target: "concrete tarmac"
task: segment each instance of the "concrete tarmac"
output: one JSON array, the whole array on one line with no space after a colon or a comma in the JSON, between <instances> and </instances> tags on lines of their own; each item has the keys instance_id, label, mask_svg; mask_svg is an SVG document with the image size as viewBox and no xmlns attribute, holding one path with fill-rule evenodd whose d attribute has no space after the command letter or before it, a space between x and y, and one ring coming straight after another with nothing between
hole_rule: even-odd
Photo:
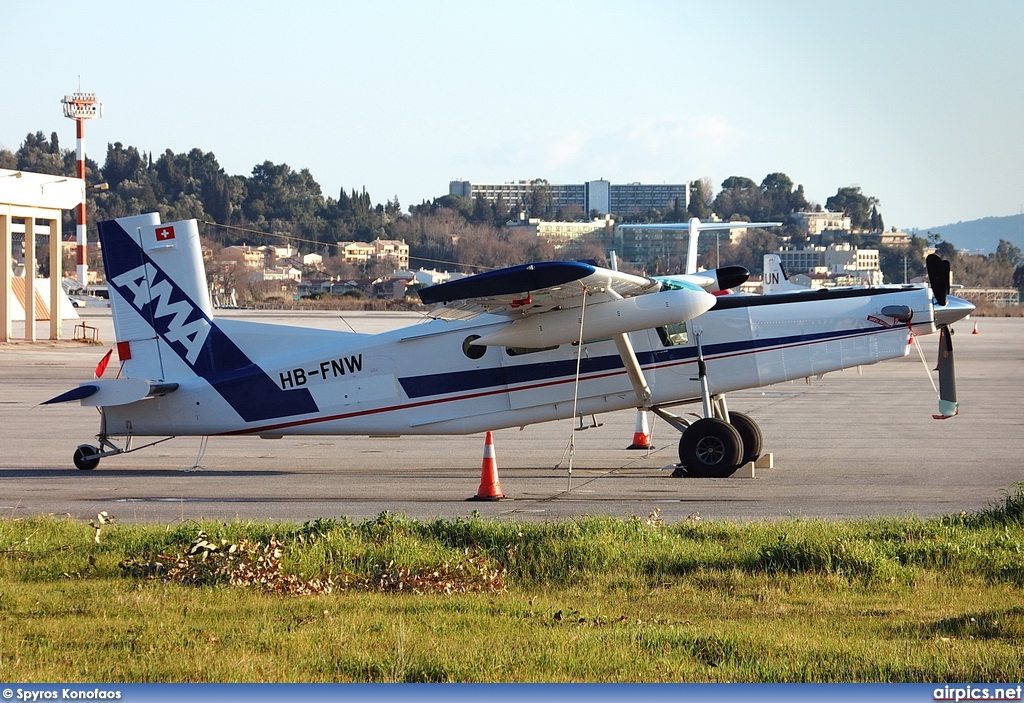
<instances>
[{"instance_id":1,"label":"concrete tarmac","mask_svg":"<svg viewBox=\"0 0 1024 703\"><path fill-rule=\"evenodd\" d=\"M114 342L109 310L85 309L81 321L96 329L103 346L70 341L0 344L0 518L53 514L85 520L104 510L119 520L166 524L195 519L259 519L300 522L321 517L373 518L385 510L422 519L467 517L476 512L489 519L552 520L588 515L647 518L654 510L671 523L689 518L751 520L807 517L932 516L975 511L997 504L1024 476L1021 459L1024 442L1024 319L975 318L958 322L954 338L961 415L945 421L932 420L937 398L927 375L935 363L938 335L923 338L926 366L917 355L812 379L730 394L729 408L748 413L759 423L776 467L757 470L755 478L672 479L671 466L677 459L678 432L652 415L653 449L629 451L636 415L632 410L597 416L600 426L576 432L576 422L562 421L493 433L504 501L466 502L478 491L483 453L483 435L385 438L327 436L264 440L240 437L211 438L201 455L201 438L176 438L133 453L104 459L94 471L75 470L70 457L78 443L94 443L98 413L75 402L46 407L37 404L91 378L96 363ZM226 315L290 324L372 332L416 322L416 314L222 311Z\"/></svg>"}]
</instances>

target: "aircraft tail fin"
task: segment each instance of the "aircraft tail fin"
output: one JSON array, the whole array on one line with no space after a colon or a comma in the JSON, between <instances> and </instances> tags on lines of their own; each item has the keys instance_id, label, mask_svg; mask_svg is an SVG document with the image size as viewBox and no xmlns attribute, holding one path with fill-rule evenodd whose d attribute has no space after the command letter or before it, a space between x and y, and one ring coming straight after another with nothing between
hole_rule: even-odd
<instances>
[{"instance_id":1,"label":"aircraft tail fin","mask_svg":"<svg viewBox=\"0 0 1024 703\"><path fill-rule=\"evenodd\" d=\"M654 230L670 230L688 231L688 237L686 267L684 273L689 274L697 273L698 255L698 241L701 231L722 231L781 226L783 222L714 222L702 223L697 217L693 217L686 223L664 223L624 224L618 225L616 229L625 230L635 229Z\"/></svg>"},{"instance_id":2,"label":"aircraft tail fin","mask_svg":"<svg viewBox=\"0 0 1024 703\"><path fill-rule=\"evenodd\" d=\"M781 262L781 257L777 254L765 254L763 258L763 294L770 294L789 291L809 290L808 288L792 282L788 279Z\"/></svg>"},{"instance_id":3,"label":"aircraft tail fin","mask_svg":"<svg viewBox=\"0 0 1024 703\"><path fill-rule=\"evenodd\" d=\"M242 348L236 327L235 338L213 320L196 220L161 224L156 213L100 222L99 227L122 376L114 382L92 381L87 389L59 397L52 402L77 399L104 406L130 403L149 395L169 394L185 383L202 379L246 423L318 412L317 404L308 388L290 388L267 372L259 362L266 360L258 344ZM128 382L128 378L147 382Z\"/></svg>"},{"instance_id":4,"label":"aircraft tail fin","mask_svg":"<svg viewBox=\"0 0 1024 703\"><path fill-rule=\"evenodd\" d=\"M206 280L196 220L161 223L157 213L102 221L98 224L119 357L124 376L153 379L167 378L181 366L173 361L179 356L189 366L195 365L211 328L212 308Z\"/></svg>"}]
</instances>

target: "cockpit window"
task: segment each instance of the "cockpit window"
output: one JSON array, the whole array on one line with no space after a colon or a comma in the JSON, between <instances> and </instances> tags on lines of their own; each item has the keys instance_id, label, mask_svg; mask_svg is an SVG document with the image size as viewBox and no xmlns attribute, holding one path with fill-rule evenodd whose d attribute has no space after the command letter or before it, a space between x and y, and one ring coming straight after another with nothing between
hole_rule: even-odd
<instances>
[{"instance_id":1,"label":"cockpit window","mask_svg":"<svg viewBox=\"0 0 1024 703\"><path fill-rule=\"evenodd\" d=\"M686 345L688 342L688 334L685 322L677 323L658 327L657 330L662 343L665 347Z\"/></svg>"}]
</instances>

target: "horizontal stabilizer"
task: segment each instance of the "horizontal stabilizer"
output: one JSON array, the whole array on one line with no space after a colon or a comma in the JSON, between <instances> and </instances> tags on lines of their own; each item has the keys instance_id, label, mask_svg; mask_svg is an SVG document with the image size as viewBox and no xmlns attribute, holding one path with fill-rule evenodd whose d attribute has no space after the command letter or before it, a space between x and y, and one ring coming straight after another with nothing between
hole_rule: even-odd
<instances>
[{"instance_id":1,"label":"horizontal stabilizer","mask_svg":"<svg viewBox=\"0 0 1024 703\"><path fill-rule=\"evenodd\" d=\"M691 231L695 229L702 231L722 231L736 229L749 229L781 226L783 222L745 222L741 221L725 222L696 222L696 229L693 221L697 218L692 218L688 223L654 223L624 224L618 225L618 229L634 229L678 231Z\"/></svg>"},{"instance_id":2,"label":"horizontal stabilizer","mask_svg":"<svg viewBox=\"0 0 1024 703\"><path fill-rule=\"evenodd\" d=\"M150 396L164 395L178 389L179 383L153 382L143 379L121 378L119 379L95 380L81 385L56 397L43 402L44 405L78 400L82 401L82 406L99 407L125 405Z\"/></svg>"},{"instance_id":3,"label":"horizontal stabilizer","mask_svg":"<svg viewBox=\"0 0 1024 703\"><path fill-rule=\"evenodd\" d=\"M89 397L100 390L95 384L90 383L81 385L74 389L68 391L48 400L42 402L43 405L74 401L75 400L82 400Z\"/></svg>"}]
</instances>

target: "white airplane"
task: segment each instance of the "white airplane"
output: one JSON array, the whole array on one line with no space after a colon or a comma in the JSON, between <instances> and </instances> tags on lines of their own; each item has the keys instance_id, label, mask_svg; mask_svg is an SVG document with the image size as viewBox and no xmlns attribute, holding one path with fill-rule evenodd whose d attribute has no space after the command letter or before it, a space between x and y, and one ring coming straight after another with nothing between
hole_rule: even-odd
<instances>
[{"instance_id":1,"label":"white airplane","mask_svg":"<svg viewBox=\"0 0 1024 703\"><path fill-rule=\"evenodd\" d=\"M748 416L727 410L724 394L906 355L910 334L928 334L968 314L974 306L921 287L779 296L715 296L710 293L738 283L735 267L660 279L636 276L577 262L540 262L493 271L422 289L421 300L436 306L427 322L375 335L291 327L213 317L195 220L162 224L155 213L98 223L121 368L114 379L93 379L45 403L75 401L100 409L98 445L79 445L72 458L78 469L94 469L102 458L140 450L132 444L140 437L225 436L467 434L637 407L652 410L682 431L679 458L688 475L727 476L761 451L761 432ZM703 418L691 422L671 412L678 405L702 402Z\"/></svg>"},{"instance_id":2,"label":"white airplane","mask_svg":"<svg viewBox=\"0 0 1024 703\"><path fill-rule=\"evenodd\" d=\"M777 254L768 253L763 255L763 294L768 295L782 292L801 291L811 290L809 286L804 286L790 281L781 262L781 257Z\"/></svg>"}]
</instances>

